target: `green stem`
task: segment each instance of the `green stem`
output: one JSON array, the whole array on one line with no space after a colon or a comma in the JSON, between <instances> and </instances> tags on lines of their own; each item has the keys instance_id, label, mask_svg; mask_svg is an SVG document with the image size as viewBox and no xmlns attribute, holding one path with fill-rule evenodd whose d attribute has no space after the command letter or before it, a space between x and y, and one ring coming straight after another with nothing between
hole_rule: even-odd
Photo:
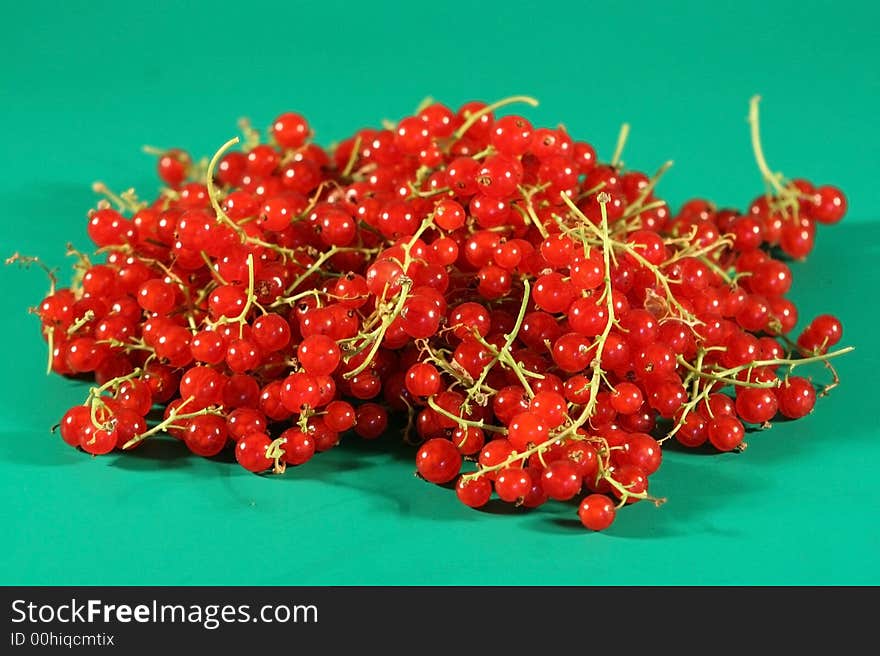
<instances>
[{"instance_id":1,"label":"green stem","mask_svg":"<svg viewBox=\"0 0 880 656\"><path fill-rule=\"evenodd\" d=\"M613 168L617 168L619 166L624 147L628 137L630 129L630 125L627 123L623 123L619 132L618 139L612 159L610 164Z\"/></svg>"},{"instance_id":2,"label":"green stem","mask_svg":"<svg viewBox=\"0 0 880 656\"><path fill-rule=\"evenodd\" d=\"M501 433L505 435L508 429L496 426L480 421L469 420L451 413L437 404L434 400L433 396L427 398L427 404L431 409L464 427L472 427L481 429L485 431Z\"/></svg>"},{"instance_id":3,"label":"green stem","mask_svg":"<svg viewBox=\"0 0 880 656\"><path fill-rule=\"evenodd\" d=\"M538 106L538 101L532 97L526 96L513 96L501 100L486 106L470 115L454 134L455 139L461 139L470 128L485 115L493 112L505 106L516 103L524 103L534 107Z\"/></svg>"}]
</instances>

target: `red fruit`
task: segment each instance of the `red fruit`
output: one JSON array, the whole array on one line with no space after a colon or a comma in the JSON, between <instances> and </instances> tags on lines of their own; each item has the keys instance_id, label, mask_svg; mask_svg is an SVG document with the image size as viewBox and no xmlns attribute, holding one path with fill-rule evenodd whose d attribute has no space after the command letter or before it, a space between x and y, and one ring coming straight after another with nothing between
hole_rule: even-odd
<instances>
[{"instance_id":1,"label":"red fruit","mask_svg":"<svg viewBox=\"0 0 880 656\"><path fill-rule=\"evenodd\" d=\"M183 435L183 438L187 446L193 453L206 457L217 455L226 445L228 434L225 421L216 415L200 415L187 420Z\"/></svg>"},{"instance_id":2,"label":"red fruit","mask_svg":"<svg viewBox=\"0 0 880 656\"><path fill-rule=\"evenodd\" d=\"M484 506L490 499L492 492L492 483L485 477L480 477L471 479L467 479L460 477L456 485L456 494L458 498L463 504L472 508L478 508Z\"/></svg>"},{"instance_id":3,"label":"red fruit","mask_svg":"<svg viewBox=\"0 0 880 656\"><path fill-rule=\"evenodd\" d=\"M311 436L297 428L290 428L283 432L280 437L285 441L282 447L284 451L284 461L290 465L299 465L303 464L312 458L316 450L316 446L315 442Z\"/></svg>"},{"instance_id":4,"label":"red fruit","mask_svg":"<svg viewBox=\"0 0 880 656\"><path fill-rule=\"evenodd\" d=\"M793 376L784 381L781 387L776 390L779 412L787 418L798 419L812 412L816 402L816 392L811 382L805 378Z\"/></svg>"},{"instance_id":5,"label":"red fruit","mask_svg":"<svg viewBox=\"0 0 880 656\"><path fill-rule=\"evenodd\" d=\"M843 217L847 209L847 200L843 193L835 187L826 185L818 188L815 191L813 204L810 208L810 212L811 216L821 223L828 224L838 223Z\"/></svg>"},{"instance_id":6,"label":"red fruit","mask_svg":"<svg viewBox=\"0 0 880 656\"><path fill-rule=\"evenodd\" d=\"M720 451L728 451L732 450L741 444L744 438L744 428L741 422L737 419L728 415L718 415L708 423L708 437L713 446Z\"/></svg>"},{"instance_id":7,"label":"red fruit","mask_svg":"<svg viewBox=\"0 0 880 656\"><path fill-rule=\"evenodd\" d=\"M506 468L497 472L495 483L495 490L499 497L503 500L510 503L516 503L522 499L530 492L532 485L532 481L528 471L521 468Z\"/></svg>"},{"instance_id":8,"label":"red fruit","mask_svg":"<svg viewBox=\"0 0 880 656\"><path fill-rule=\"evenodd\" d=\"M434 365L427 363L416 363L407 370L405 384L408 391L415 396L430 396L435 394L439 391L441 381L439 373Z\"/></svg>"},{"instance_id":9,"label":"red fruit","mask_svg":"<svg viewBox=\"0 0 880 656\"><path fill-rule=\"evenodd\" d=\"M388 424L388 415L385 408L375 403L362 403L357 410L356 417L355 432L361 437L365 439L375 439L381 436L386 431Z\"/></svg>"},{"instance_id":10,"label":"red fruit","mask_svg":"<svg viewBox=\"0 0 880 656\"><path fill-rule=\"evenodd\" d=\"M633 464L626 463L617 466L613 473L614 480L626 491L626 503L634 503L640 500L638 496L630 496L647 492L648 484L647 474L639 467ZM616 487L612 485L612 493L619 498L624 498L624 492Z\"/></svg>"},{"instance_id":11,"label":"red fruit","mask_svg":"<svg viewBox=\"0 0 880 656\"><path fill-rule=\"evenodd\" d=\"M275 140L282 148L291 149L296 149L303 145L309 136L310 131L309 126L305 118L296 113L290 112L279 115L272 124L272 133Z\"/></svg>"},{"instance_id":12,"label":"red fruit","mask_svg":"<svg viewBox=\"0 0 880 656\"><path fill-rule=\"evenodd\" d=\"M253 432L239 439L235 447L235 457L239 464L250 472L258 473L267 470L272 466L273 460L267 457L266 453L271 443L270 439L265 433L259 432Z\"/></svg>"},{"instance_id":13,"label":"red fruit","mask_svg":"<svg viewBox=\"0 0 880 656\"><path fill-rule=\"evenodd\" d=\"M736 397L736 412L745 423L762 424L771 420L776 414L778 407L778 402L776 396L772 390L760 388L739 388Z\"/></svg>"},{"instance_id":14,"label":"red fruit","mask_svg":"<svg viewBox=\"0 0 880 656\"><path fill-rule=\"evenodd\" d=\"M419 475L427 481L437 484L447 483L455 478L460 472L462 461L459 451L449 440L441 438L436 438L426 441L420 448L416 457L416 465Z\"/></svg>"},{"instance_id":15,"label":"red fruit","mask_svg":"<svg viewBox=\"0 0 880 656\"><path fill-rule=\"evenodd\" d=\"M483 430L477 427L469 426L457 427L453 432L451 436L451 440L462 455L473 455L479 453L483 447L485 442L485 435Z\"/></svg>"},{"instance_id":16,"label":"red fruit","mask_svg":"<svg viewBox=\"0 0 880 656\"><path fill-rule=\"evenodd\" d=\"M60 433L63 440L68 444L75 447L79 447L83 436L93 431L90 407L86 406L78 405L67 411L60 422Z\"/></svg>"},{"instance_id":17,"label":"red fruit","mask_svg":"<svg viewBox=\"0 0 880 656\"><path fill-rule=\"evenodd\" d=\"M352 428L356 422L356 415L355 410L352 405L344 401L332 401L325 407L325 422L330 429L337 432L343 432Z\"/></svg>"},{"instance_id":18,"label":"red fruit","mask_svg":"<svg viewBox=\"0 0 880 656\"><path fill-rule=\"evenodd\" d=\"M578 515L583 525L587 528L594 531L601 531L607 529L614 521L616 514L615 506L607 496L599 494L591 494L584 498L581 502L578 509Z\"/></svg>"},{"instance_id":19,"label":"red fruit","mask_svg":"<svg viewBox=\"0 0 880 656\"><path fill-rule=\"evenodd\" d=\"M541 415L532 411L520 413L512 418L508 428L507 439L516 451L523 451L530 447L545 442L548 438L550 427L546 419Z\"/></svg>"},{"instance_id":20,"label":"red fruit","mask_svg":"<svg viewBox=\"0 0 880 656\"><path fill-rule=\"evenodd\" d=\"M562 424L567 413L567 404L563 395L556 391L538 391L530 401L530 411L543 419L549 428L556 428Z\"/></svg>"},{"instance_id":21,"label":"red fruit","mask_svg":"<svg viewBox=\"0 0 880 656\"><path fill-rule=\"evenodd\" d=\"M490 440L482 449L478 458L478 462L481 468L488 468L497 466L507 461L516 451L511 443L506 439L499 439ZM496 471L488 471L483 475L494 482L496 475ZM513 466L522 466L522 461L518 460Z\"/></svg>"},{"instance_id":22,"label":"red fruit","mask_svg":"<svg viewBox=\"0 0 880 656\"><path fill-rule=\"evenodd\" d=\"M643 397L641 389L635 384L627 382L622 382L617 384L611 394L610 401L614 410L620 414L631 414L637 411L641 406L643 402Z\"/></svg>"},{"instance_id":23,"label":"red fruit","mask_svg":"<svg viewBox=\"0 0 880 656\"><path fill-rule=\"evenodd\" d=\"M103 455L109 453L117 446L118 440L118 430L115 425L111 425L105 428L99 428L82 433L80 447L85 451L93 455Z\"/></svg>"},{"instance_id":24,"label":"red fruit","mask_svg":"<svg viewBox=\"0 0 880 656\"><path fill-rule=\"evenodd\" d=\"M572 498L580 491L582 478L577 466L572 462L565 460L557 460L548 465L542 476L542 487L550 498L563 501Z\"/></svg>"},{"instance_id":25,"label":"red fruit","mask_svg":"<svg viewBox=\"0 0 880 656\"><path fill-rule=\"evenodd\" d=\"M341 352L335 340L325 335L313 335L304 339L300 344L297 351L297 356L305 371L313 376L323 376L331 374L339 364L341 357Z\"/></svg>"},{"instance_id":26,"label":"red fruit","mask_svg":"<svg viewBox=\"0 0 880 656\"><path fill-rule=\"evenodd\" d=\"M659 469L662 459L662 452L660 446L656 440L647 434L641 433L634 433L629 435L624 443L624 453L628 461L633 465L639 467L648 477Z\"/></svg>"}]
</instances>

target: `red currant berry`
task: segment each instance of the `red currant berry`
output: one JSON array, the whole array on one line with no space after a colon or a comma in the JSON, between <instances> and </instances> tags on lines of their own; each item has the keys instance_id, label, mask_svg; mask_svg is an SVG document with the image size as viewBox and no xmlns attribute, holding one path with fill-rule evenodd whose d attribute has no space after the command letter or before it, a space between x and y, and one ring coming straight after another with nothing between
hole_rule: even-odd
<instances>
[{"instance_id":1,"label":"red currant berry","mask_svg":"<svg viewBox=\"0 0 880 656\"><path fill-rule=\"evenodd\" d=\"M322 376L331 374L339 364L341 357L341 352L336 342L325 335L313 335L304 339L298 347L297 354L298 359L308 373L314 376Z\"/></svg>"},{"instance_id":2,"label":"red currant berry","mask_svg":"<svg viewBox=\"0 0 880 656\"><path fill-rule=\"evenodd\" d=\"M332 401L325 407L325 422L330 429L336 432L343 432L354 427L356 422L356 415L355 410L349 402L341 401Z\"/></svg>"},{"instance_id":3,"label":"red currant berry","mask_svg":"<svg viewBox=\"0 0 880 656\"><path fill-rule=\"evenodd\" d=\"M462 461L459 451L449 440L441 438L433 438L424 443L419 450L416 457L416 463L418 474L427 481L437 484L444 484L454 479L460 472Z\"/></svg>"},{"instance_id":4,"label":"red currant berry","mask_svg":"<svg viewBox=\"0 0 880 656\"><path fill-rule=\"evenodd\" d=\"M406 373L405 385L409 392L414 396L421 396L425 397L434 395L439 391L441 382L440 375L435 366L429 363L416 363L409 368Z\"/></svg>"},{"instance_id":5,"label":"red currant berry","mask_svg":"<svg viewBox=\"0 0 880 656\"><path fill-rule=\"evenodd\" d=\"M183 434L183 438L188 448L195 454L206 457L216 456L225 446L228 438L226 423L222 418L215 415L199 415L188 420Z\"/></svg>"},{"instance_id":6,"label":"red currant berry","mask_svg":"<svg viewBox=\"0 0 880 656\"><path fill-rule=\"evenodd\" d=\"M522 499L530 492L532 485L531 478L527 470L520 468L506 468L497 472L495 483L495 491L502 500L511 503L517 503Z\"/></svg>"},{"instance_id":7,"label":"red currant berry","mask_svg":"<svg viewBox=\"0 0 880 656\"><path fill-rule=\"evenodd\" d=\"M279 146L286 149L296 149L300 147L304 144L310 133L309 126L305 118L296 113L288 112L277 117L273 123L272 128L272 134Z\"/></svg>"},{"instance_id":8,"label":"red currant berry","mask_svg":"<svg viewBox=\"0 0 880 656\"><path fill-rule=\"evenodd\" d=\"M550 426L544 416L532 411L528 411L519 414L512 418L508 427L507 439L516 451L524 451L531 445L537 445L545 442L548 438Z\"/></svg>"},{"instance_id":9,"label":"red currant berry","mask_svg":"<svg viewBox=\"0 0 880 656\"><path fill-rule=\"evenodd\" d=\"M570 499L580 491L582 479L577 466L568 460L557 460L548 465L542 476L542 485L544 490L550 498L562 501Z\"/></svg>"},{"instance_id":10,"label":"red currant berry","mask_svg":"<svg viewBox=\"0 0 880 656\"><path fill-rule=\"evenodd\" d=\"M739 446L742 442L744 438L744 428L741 422L737 419L728 415L718 415L708 423L708 437L713 446L720 451L730 451Z\"/></svg>"},{"instance_id":11,"label":"red currant berry","mask_svg":"<svg viewBox=\"0 0 880 656\"><path fill-rule=\"evenodd\" d=\"M356 417L355 432L361 437L365 439L375 439L384 434L388 426L388 414L385 408L375 403L364 403L359 406L357 410Z\"/></svg>"},{"instance_id":12,"label":"red currant berry","mask_svg":"<svg viewBox=\"0 0 880 656\"><path fill-rule=\"evenodd\" d=\"M264 433L260 432L253 432L239 439L235 447L235 456L238 463L247 470L256 473L264 471L270 468L273 463L272 459L268 458L266 454L271 442L270 438Z\"/></svg>"},{"instance_id":13,"label":"red currant berry","mask_svg":"<svg viewBox=\"0 0 880 656\"><path fill-rule=\"evenodd\" d=\"M847 200L843 193L835 187L831 186L823 186L815 189L814 201L813 205L810 209L811 216L821 223L826 224L831 224L839 222L843 217L847 209Z\"/></svg>"},{"instance_id":14,"label":"red currant berry","mask_svg":"<svg viewBox=\"0 0 880 656\"><path fill-rule=\"evenodd\" d=\"M285 441L283 445L284 455L284 461L289 465L299 465L303 464L312 458L316 450L315 440L308 433L304 432L297 428L292 428L285 430L279 437Z\"/></svg>"},{"instance_id":15,"label":"red currant berry","mask_svg":"<svg viewBox=\"0 0 880 656\"><path fill-rule=\"evenodd\" d=\"M755 424L762 424L771 420L776 414L778 407L778 401L773 391L769 389L757 388L741 388L737 391L736 400L736 411L739 417L745 422Z\"/></svg>"},{"instance_id":16,"label":"red currant berry","mask_svg":"<svg viewBox=\"0 0 880 656\"><path fill-rule=\"evenodd\" d=\"M776 392L780 413L789 419L797 419L803 417L812 412L816 402L816 392L811 382L803 377L789 377Z\"/></svg>"},{"instance_id":17,"label":"red currant berry","mask_svg":"<svg viewBox=\"0 0 880 656\"><path fill-rule=\"evenodd\" d=\"M578 509L578 515L582 524L588 529L595 531L601 531L610 527L614 520L616 515L615 505L607 496L600 494L591 494L584 498L581 502Z\"/></svg>"},{"instance_id":18,"label":"red currant berry","mask_svg":"<svg viewBox=\"0 0 880 656\"><path fill-rule=\"evenodd\" d=\"M481 477L468 479L460 477L456 485L456 494L459 500L465 505L472 508L478 508L483 506L488 502L491 497L492 491L492 483L485 477Z\"/></svg>"}]
</instances>

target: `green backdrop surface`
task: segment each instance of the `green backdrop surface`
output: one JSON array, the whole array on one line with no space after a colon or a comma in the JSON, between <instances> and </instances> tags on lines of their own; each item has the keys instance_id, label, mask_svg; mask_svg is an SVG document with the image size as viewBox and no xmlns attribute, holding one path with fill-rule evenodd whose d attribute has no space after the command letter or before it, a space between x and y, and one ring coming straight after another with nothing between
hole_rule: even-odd
<instances>
[{"instance_id":1,"label":"green backdrop surface","mask_svg":"<svg viewBox=\"0 0 880 656\"><path fill-rule=\"evenodd\" d=\"M249 584L880 583L877 465L880 449L876 410L876 258L880 253L876 176L880 49L873 31L880 17L874 3L742 2L711 9L698 2L556 3L355 3L330 0L319 3L21 3L5 8L0 53L2 149L0 244L4 255L18 249L62 266L65 240L86 247L84 214L95 200L88 187L98 177L112 186L156 190L151 159L138 151L145 142L208 154L235 132L235 120L244 114L263 126L284 109L306 113L324 144L383 118L399 119L428 94L450 104L527 92L542 101L528 116L541 124L563 123L609 158L620 121L634 124L624 160L648 171L670 158L677 162L660 189L675 205L697 194L740 207L761 189L744 122L750 95L762 93L765 146L773 168L845 188L852 208L843 225L820 231L816 252L807 264L796 263L793 295L805 317L831 310L845 321L845 342L859 348L838 366L844 382L805 420L749 435L745 454L705 455L669 451L652 485L670 501L660 510L643 503L627 509L608 532L594 535L574 527L574 508L563 505L531 513L475 512L460 506L452 493L414 478L411 454L393 433L370 445L351 440L282 477L257 478L226 460L189 457L179 442L159 440L130 455L92 458L68 448L47 430L87 390L83 384L43 375L44 345L26 308L40 300L46 284L37 271L0 270L0 359L4 372L0 405L0 584Z\"/></svg>"}]
</instances>

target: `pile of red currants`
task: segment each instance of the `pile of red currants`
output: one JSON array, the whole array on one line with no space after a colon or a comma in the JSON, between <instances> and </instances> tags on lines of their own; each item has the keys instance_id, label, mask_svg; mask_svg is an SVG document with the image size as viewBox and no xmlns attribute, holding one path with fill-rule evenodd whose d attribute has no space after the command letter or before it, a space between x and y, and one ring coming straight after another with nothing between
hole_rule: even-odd
<instances>
[{"instance_id":1,"label":"pile of red currants","mask_svg":"<svg viewBox=\"0 0 880 656\"><path fill-rule=\"evenodd\" d=\"M841 338L842 324L830 314L817 317L795 338L798 310L786 296L793 279L785 259L803 259L813 247L817 224L834 224L844 216L847 202L838 188L785 179L768 168L760 146L756 97L750 114L754 149L767 189L742 212L691 199L674 214L654 190L667 165L651 177L621 164L626 129L609 164L599 163L591 144L573 140L563 128L536 128L522 115L495 116L505 105L534 100L518 96L494 104L470 102L455 111L431 100L395 125L361 130L329 151L314 143L307 120L294 112L279 115L265 138L244 122L242 149L231 139L208 161L196 162L182 150L158 151L158 172L164 187L152 203L96 185L103 198L89 215L88 234L97 247L95 256L69 249L76 261L71 287L52 290L36 310L49 348L49 368L59 374L94 378L87 400L64 414L59 431L63 441L92 455L129 450L164 432L182 441L193 453L210 458L228 447L249 472L281 472L337 445L348 430L369 441L386 433L390 412L406 419L403 439L418 446L415 469L429 483L453 485L460 502L478 509L493 497L527 508L583 497L577 510L584 527L606 529L622 506L641 500L663 501L649 494L649 478L661 464L661 445L670 439L690 449L743 450L746 426L763 427L778 416L794 420L811 413L817 398L838 382L830 359L850 349L831 350ZM820 388L793 370L811 362L827 366L832 382Z\"/></svg>"}]
</instances>

